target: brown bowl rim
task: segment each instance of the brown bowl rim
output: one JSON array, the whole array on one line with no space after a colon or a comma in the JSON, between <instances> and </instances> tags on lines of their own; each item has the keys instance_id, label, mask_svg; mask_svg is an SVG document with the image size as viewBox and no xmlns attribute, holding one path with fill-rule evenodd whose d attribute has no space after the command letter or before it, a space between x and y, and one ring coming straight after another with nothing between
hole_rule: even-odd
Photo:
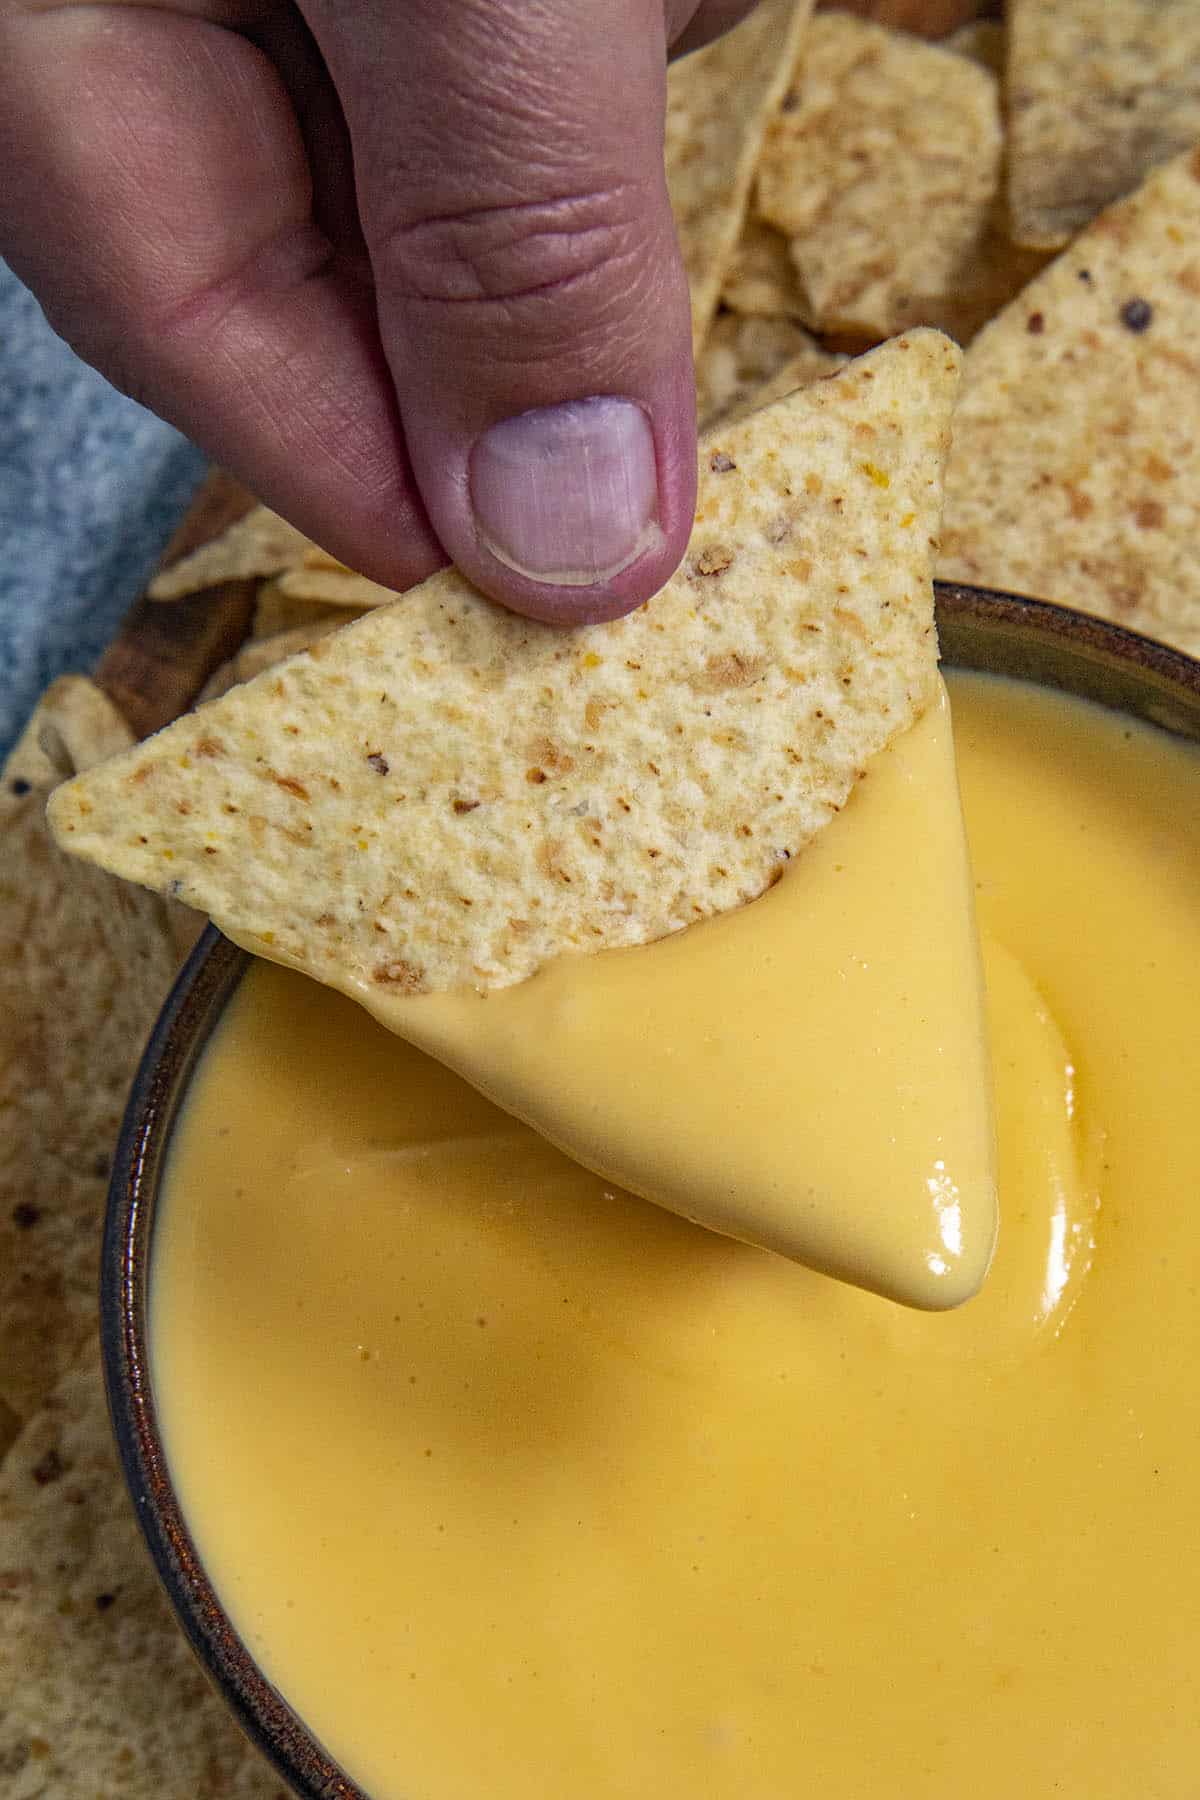
<instances>
[{"instance_id":1,"label":"brown bowl rim","mask_svg":"<svg viewBox=\"0 0 1200 1800\"><path fill-rule=\"evenodd\" d=\"M157 1422L150 1369L147 1300L155 1203L175 1120L209 1037L251 958L208 926L183 968L153 1030L132 1088L115 1155L102 1243L100 1312L102 1353L110 1409L123 1472L143 1534L177 1618L205 1669L245 1730L282 1778L305 1800L369 1800L369 1796L338 1765L262 1672L224 1611L195 1546L173 1487ZM1099 701L1200 742L1200 662L1116 625L1071 610L999 591L938 583L936 591L943 659L948 665L1013 675ZM999 646L1003 668L994 665Z\"/></svg>"}]
</instances>

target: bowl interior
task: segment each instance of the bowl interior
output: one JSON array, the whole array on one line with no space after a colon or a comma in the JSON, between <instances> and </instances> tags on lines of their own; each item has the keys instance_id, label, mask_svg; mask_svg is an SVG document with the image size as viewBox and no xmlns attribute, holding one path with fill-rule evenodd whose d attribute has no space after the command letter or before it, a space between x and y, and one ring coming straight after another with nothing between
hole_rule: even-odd
<instances>
[{"instance_id":1,"label":"bowl interior","mask_svg":"<svg viewBox=\"0 0 1200 1800\"><path fill-rule=\"evenodd\" d=\"M247 1731L296 1791L315 1800L366 1800L264 1677L232 1626L195 1550L167 1467L155 1411L148 1342L148 1292L155 1210L176 1117L207 1041L250 959L209 927L188 961L151 1037L128 1104L113 1171L102 1253L101 1296L102 1343L109 1398L124 1472L149 1546L178 1618L203 1663ZM1035 601L970 588L938 585L938 620L944 660L950 665L1023 678L1107 705L1200 743L1200 663L1112 625Z\"/></svg>"}]
</instances>

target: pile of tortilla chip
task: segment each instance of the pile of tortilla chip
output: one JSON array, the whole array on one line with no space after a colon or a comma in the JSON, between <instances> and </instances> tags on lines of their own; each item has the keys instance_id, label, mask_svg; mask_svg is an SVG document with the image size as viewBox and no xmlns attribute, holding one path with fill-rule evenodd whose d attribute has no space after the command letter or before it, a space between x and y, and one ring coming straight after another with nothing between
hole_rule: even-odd
<instances>
[{"instance_id":1,"label":"pile of tortilla chip","mask_svg":"<svg viewBox=\"0 0 1200 1800\"><path fill-rule=\"evenodd\" d=\"M178 1796L178 1800L283 1800L280 1785L238 1731L194 1661L161 1593L118 1471L99 1368L96 1290L100 1228L116 1134L137 1060L178 966L178 951L164 903L58 851L44 817L47 795L62 778L129 747L133 737L109 700L87 679L66 676L48 690L0 775L0 1646L0 1791L10 1800Z\"/></svg>"},{"instance_id":2,"label":"pile of tortilla chip","mask_svg":"<svg viewBox=\"0 0 1200 1800\"><path fill-rule=\"evenodd\" d=\"M1200 251L1192 152L1200 147L1200 9L1193 0L1010 0L1003 19L973 17L985 8L968 4L813 7L810 0L769 0L730 35L674 65L669 80L666 170L692 293L698 408L702 426L728 425L786 392L824 377L891 334L927 324L950 334L967 350L962 410L951 465L942 577L1015 590L1099 614L1193 652L1200 643L1192 444L1200 429L1194 346L1200 339ZM260 507L220 538L162 573L151 592L166 600L239 575L261 577L254 646L214 678L215 693L392 598ZM963 24L937 43L874 21L862 13Z\"/></svg>"},{"instance_id":3,"label":"pile of tortilla chip","mask_svg":"<svg viewBox=\"0 0 1200 1800\"><path fill-rule=\"evenodd\" d=\"M867 757L926 705L936 665L929 574L1056 599L1200 652L1200 8L1191 0L1011 0L1001 21L940 0L924 14L963 27L934 43L859 15L919 20L919 2L841 9L767 0L742 27L670 72L667 173L691 289L702 447L700 520L684 567L662 595L632 619L569 636L509 618L446 573L399 602L261 506L162 573L152 591L164 603L248 578L258 584L252 633L227 664L197 672L206 707L141 748L98 687L73 677L47 692L0 781L0 1791L15 1800L282 1798L279 1785L206 1687L158 1591L115 1465L98 1371L94 1290L99 1228L116 1128L140 1050L180 960L176 898L203 904L246 941L364 996L520 979L562 949L639 942L760 891L840 805ZM46 824L47 795L82 770L54 807L64 839L98 830L102 858L165 899L62 853ZM937 515L957 354L923 325L949 333L966 350L939 539ZM400 818L410 853L405 883L391 883L383 845ZM349 890L369 898L365 924L344 905ZM204 806L181 812L184 785Z\"/></svg>"}]
</instances>

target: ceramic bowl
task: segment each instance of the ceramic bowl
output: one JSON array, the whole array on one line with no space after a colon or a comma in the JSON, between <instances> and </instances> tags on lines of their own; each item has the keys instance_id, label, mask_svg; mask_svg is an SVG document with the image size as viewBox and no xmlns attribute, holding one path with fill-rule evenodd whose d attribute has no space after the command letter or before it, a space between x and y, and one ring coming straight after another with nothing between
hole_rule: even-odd
<instances>
[{"instance_id":1,"label":"ceramic bowl","mask_svg":"<svg viewBox=\"0 0 1200 1800\"><path fill-rule=\"evenodd\" d=\"M267 1680L233 1628L192 1542L170 1475L157 1422L148 1343L148 1296L156 1206L173 1128L204 1047L250 959L209 927L185 967L152 1035L131 1095L116 1154L103 1243L101 1306L103 1353L111 1408L126 1479L155 1563L183 1628L207 1670L246 1730L294 1789L311 1800L366 1800L361 1789L344 1774ZM1107 705L1200 743L1200 663L1104 622L1055 607L983 590L943 585L938 587L938 617L943 656L947 664L1023 678Z\"/></svg>"}]
</instances>

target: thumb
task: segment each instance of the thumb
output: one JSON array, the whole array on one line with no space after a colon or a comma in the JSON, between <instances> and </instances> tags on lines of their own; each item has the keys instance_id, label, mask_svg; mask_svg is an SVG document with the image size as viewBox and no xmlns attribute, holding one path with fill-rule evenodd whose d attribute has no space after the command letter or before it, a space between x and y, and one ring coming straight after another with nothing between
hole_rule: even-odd
<instances>
[{"instance_id":1,"label":"thumb","mask_svg":"<svg viewBox=\"0 0 1200 1800\"><path fill-rule=\"evenodd\" d=\"M614 617L647 599L674 572L686 545L695 500L696 446L688 296L662 171L666 52L662 0L454 0L305 0L307 15L338 88L353 143L360 212L374 272L381 337L397 390L407 447L429 517L448 554L483 590L528 616L563 622Z\"/></svg>"}]
</instances>

